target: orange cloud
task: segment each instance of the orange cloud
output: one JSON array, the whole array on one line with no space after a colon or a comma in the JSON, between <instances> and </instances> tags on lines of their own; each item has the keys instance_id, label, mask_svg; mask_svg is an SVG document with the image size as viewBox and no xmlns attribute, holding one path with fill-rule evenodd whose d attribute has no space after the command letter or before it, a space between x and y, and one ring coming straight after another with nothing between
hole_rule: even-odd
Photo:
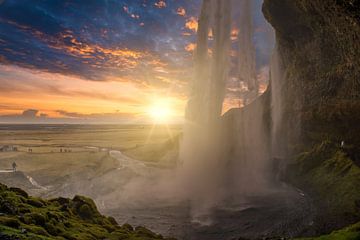
<instances>
[{"instance_id":1,"label":"orange cloud","mask_svg":"<svg viewBox=\"0 0 360 240\"><path fill-rule=\"evenodd\" d=\"M197 32L198 26L198 22L196 18L195 17L191 17L188 19L187 20L185 24L185 27L190 30L194 32Z\"/></svg>"},{"instance_id":2,"label":"orange cloud","mask_svg":"<svg viewBox=\"0 0 360 240\"><path fill-rule=\"evenodd\" d=\"M210 29L208 35L208 39L211 40L213 39L213 34L212 29Z\"/></svg>"},{"instance_id":3,"label":"orange cloud","mask_svg":"<svg viewBox=\"0 0 360 240\"><path fill-rule=\"evenodd\" d=\"M177 14L181 16L185 16L186 15L186 11L183 7L179 7L177 10Z\"/></svg>"},{"instance_id":4,"label":"orange cloud","mask_svg":"<svg viewBox=\"0 0 360 240\"><path fill-rule=\"evenodd\" d=\"M227 97L228 98L225 98L223 103L222 110L222 114L224 114L229 110L233 108L238 108L243 106L243 102L242 99L231 98Z\"/></svg>"},{"instance_id":5,"label":"orange cloud","mask_svg":"<svg viewBox=\"0 0 360 240\"><path fill-rule=\"evenodd\" d=\"M165 8L166 6L166 2L164 0L160 0L157 2L153 4L158 8Z\"/></svg>"},{"instance_id":6,"label":"orange cloud","mask_svg":"<svg viewBox=\"0 0 360 240\"><path fill-rule=\"evenodd\" d=\"M232 29L231 32L231 40L233 41L237 40L239 32L239 29Z\"/></svg>"},{"instance_id":7,"label":"orange cloud","mask_svg":"<svg viewBox=\"0 0 360 240\"><path fill-rule=\"evenodd\" d=\"M138 51L131 50L126 48L122 49L114 49L106 48L96 44L90 44L80 41L74 37L72 33L69 31L61 34L57 39L45 36L38 36L43 38L42 40L49 43L49 47L59 50L64 51L73 56L78 57L85 59L101 60L106 62L95 62L92 66L96 68L97 66L101 65L106 67L106 65L111 66L121 66L127 68L133 68L137 66L139 62L137 61L140 59L144 59L150 56L147 53Z\"/></svg>"},{"instance_id":8,"label":"orange cloud","mask_svg":"<svg viewBox=\"0 0 360 240\"><path fill-rule=\"evenodd\" d=\"M193 52L196 48L196 44L194 43L189 43L189 44L185 46L185 50L189 52Z\"/></svg>"}]
</instances>

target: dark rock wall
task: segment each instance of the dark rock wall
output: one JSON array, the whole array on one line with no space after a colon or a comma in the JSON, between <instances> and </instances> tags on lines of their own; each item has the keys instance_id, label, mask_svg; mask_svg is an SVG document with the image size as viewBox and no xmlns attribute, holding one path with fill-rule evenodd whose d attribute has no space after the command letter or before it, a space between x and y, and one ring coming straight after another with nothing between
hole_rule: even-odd
<instances>
[{"instance_id":1,"label":"dark rock wall","mask_svg":"<svg viewBox=\"0 0 360 240\"><path fill-rule=\"evenodd\" d=\"M263 9L264 15L275 29L278 51L281 58L284 70L284 74L282 94L284 104L284 110L289 127L287 130L291 132L295 124L300 123L301 128L300 137L307 143L324 139L330 139L336 141L344 140L348 144L356 145L360 143L360 23L360 2L348 0L264 0Z\"/></svg>"},{"instance_id":2,"label":"dark rock wall","mask_svg":"<svg viewBox=\"0 0 360 240\"><path fill-rule=\"evenodd\" d=\"M311 195L318 207L318 220L313 224L319 233L328 232L359 220L360 182L360 34L360 1L348 0L264 0L263 11L266 18L275 29L276 35L277 51L281 61L283 76L281 84L281 101L283 105L283 136L288 137L287 144L291 153L286 161L289 165L284 176L285 180L296 186L301 188ZM340 147L341 141L345 142L344 146Z\"/></svg>"}]
</instances>

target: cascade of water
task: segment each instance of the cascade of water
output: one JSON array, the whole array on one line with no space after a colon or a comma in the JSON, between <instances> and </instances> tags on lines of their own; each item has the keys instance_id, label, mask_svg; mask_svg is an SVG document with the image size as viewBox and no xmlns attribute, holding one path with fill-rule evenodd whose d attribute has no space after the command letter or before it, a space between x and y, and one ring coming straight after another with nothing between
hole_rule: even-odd
<instances>
[{"instance_id":1,"label":"cascade of water","mask_svg":"<svg viewBox=\"0 0 360 240\"><path fill-rule=\"evenodd\" d=\"M275 170L278 180L285 168L286 163L285 160L287 158L288 150L289 140L287 132L287 126L284 125L286 121L284 118L284 111L285 113L284 104L284 87L282 64L281 59L278 52L277 46L274 50L271 60L270 76L271 84L271 118L272 122L271 127L271 155L273 158ZM296 133L296 127L293 122L292 131Z\"/></svg>"},{"instance_id":2,"label":"cascade of water","mask_svg":"<svg viewBox=\"0 0 360 240\"><path fill-rule=\"evenodd\" d=\"M253 27L251 11L252 11L251 0L240 0L241 13L238 18L239 31L238 38L239 53L238 54L238 77L240 81L246 83L249 92L254 92L256 97L258 93L258 83L256 77L255 49L253 42Z\"/></svg>"},{"instance_id":3,"label":"cascade of water","mask_svg":"<svg viewBox=\"0 0 360 240\"><path fill-rule=\"evenodd\" d=\"M231 21L231 9L230 0L204 0L201 11L199 22L197 45L197 49L195 55L195 78L192 84L186 115L186 123L184 129L184 136L182 145L180 151L180 158L183 163L183 167L186 177L186 186L189 190L189 196L191 204L192 213L194 220L203 222L208 220L201 218L209 213L216 203L221 195L217 191L221 176L221 171L213 171L219 167L222 152L221 139L221 118L222 104L224 99L226 82L228 73ZM211 28L213 35L212 56L208 56L208 35Z\"/></svg>"},{"instance_id":4,"label":"cascade of water","mask_svg":"<svg viewBox=\"0 0 360 240\"><path fill-rule=\"evenodd\" d=\"M203 3L199 20L197 40L197 48L195 54L195 76L192 84L186 112L186 120L183 139L180 151L180 159L185 180L188 191L192 214L193 218L198 221L207 222L206 218L223 197L230 195L224 192L224 185L228 177L232 178L235 186L231 191L246 192L245 186L256 188L263 184L265 167L269 152L264 120L263 117L264 107L261 102L256 104L239 117L237 127L231 130L238 133L236 138L224 141L224 120L221 115L227 80L229 75L230 65L231 31L232 21L232 0L203 0ZM255 51L252 39L251 0L235 0L235 6L242 6L242 14L238 20L241 27L239 37L239 63L237 67L240 80L247 83L249 90L256 93L257 97L258 87L255 75ZM226 159L229 155L227 149L229 145L233 145L236 149L230 159ZM213 32L213 41L209 44L209 30ZM212 47L209 55L208 46Z\"/></svg>"}]
</instances>

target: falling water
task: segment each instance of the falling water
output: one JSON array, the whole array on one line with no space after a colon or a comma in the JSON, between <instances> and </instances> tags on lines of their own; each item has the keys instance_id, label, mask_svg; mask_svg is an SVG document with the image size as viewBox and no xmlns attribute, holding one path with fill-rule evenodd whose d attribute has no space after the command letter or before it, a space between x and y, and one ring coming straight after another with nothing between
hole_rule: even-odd
<instances>
[{"instance_id":1,"label":"falling water","mask_svg":"<svg viewBox=\"0 0 360 240\"><path fill-rule=\"evenodd\" d=\"M245 105L251 100L258 96L258 82L256 78L256 69L255 52L255 48L253 42L253 26L251 13L252 9L251 4L251 0L243 0L239 2L241 13L238 18L239 31L238 40L238 64L237 68L239 81L244 82L248 88L248 92L243 96L243 101Z\"/></svg>"},{"instance_id":2,"label":"falling water","mask_svg":"<svg viewBox=\"0 0 360 240\"><path fill-rule=\"evenodd\" d=\"M282 132L284 128L283 123L283 110L284 112L282 101L282 78L281 63L277 48L276 47L271 60L270 79L271 77L271 117L272 121L271 126L271 154L277 167L276 168L277 173L280 174L284 164L283 160L286 150L284 146L286 146L286 139L284 133Z\"/></svg>"},{"instance_id":3,"label":"falling water","mask_svg":"<svg viewBox=\"0 0 360 240\"><path fill-rule=\"evenodd\" d=\"M195 54L195 77L192 83L186 114L186 121L183 140L180 152L180 160L182 164L182 170L191 205L191 211L194 221L198 221L204 224L211 223L208 217L216 206L232 193L244 193L263 185L266 165L265 161L269 158L268 140L263 116L264 108L262 101L257 101L233 121L226 117L221 117L222 108L230 66L230 53L232 17L232 0L204 0L199 19L197 46ZM258 86L255 76L255 51L252 41L252 35L253 29L250 10L251 0L235 0L234 7L242 6L242 13L238 20L240 28L239 41L239 63L238 67L239 80L246 82L249 90L257 96ZM210 44L208 37L210 30L213 34L213 40Z\"/></svg>"},{"instance_id":4,"label":"falling water","mask_svg":"<svg viewBox=\"0 0 360 240\"><path fill-rule=\"evenodd\" d=\"M183 165L186 182L186 187L189 191L189 196L191 204L191 210L194 221L199 221L203 223L210 223L206 216L219 200L218 188L221 177L221 171L214 171L214 169L220 169L222 152L221 119L222 106L225 93L225 86L228 74L229 51L230 45L231 15L229 15L231 8L231 0L204 0L199 20L197 47L195 58L196 69L186 113L187 122L184 129L184 137L180 155ZM213 35L212 52L211 58L208 53L208 35L211 28Z\"/></svg>"}]
</instances>

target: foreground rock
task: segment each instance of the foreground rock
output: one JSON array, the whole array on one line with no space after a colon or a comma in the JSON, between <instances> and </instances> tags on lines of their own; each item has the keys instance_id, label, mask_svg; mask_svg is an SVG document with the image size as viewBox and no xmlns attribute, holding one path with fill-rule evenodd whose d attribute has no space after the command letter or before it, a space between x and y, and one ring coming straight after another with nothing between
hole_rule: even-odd
<instances>
[{"instance_id":1,"label":"foreground rock","mask_svg":"<svg viewBox=\"0 0 360 240\"><path fill-rule=\"evenodd\" d=\"M118 225L114 218L101 215L98 211L95 204L91 199L77 195L73 199L61 198L46 200L29 196L26 192L18 188L10 188L0 183L0 239L20 239L24 240L47 239L73 239L90 240L107 239L111 240L124 239L142 240L143 239L149 240L156 239L169 239L162 236L158 235L143 227L138 227L134 228L128 224L121 226Z\"/></svg>"}]
</instances>

